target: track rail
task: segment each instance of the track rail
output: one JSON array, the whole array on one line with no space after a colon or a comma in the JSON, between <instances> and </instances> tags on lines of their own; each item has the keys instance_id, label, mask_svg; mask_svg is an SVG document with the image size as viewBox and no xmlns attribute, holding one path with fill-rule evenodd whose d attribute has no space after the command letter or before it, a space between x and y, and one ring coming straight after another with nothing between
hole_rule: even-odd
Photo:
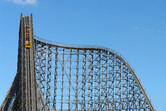
<instances>
[{"instance_id":1,"label":"track rail","mask_svg":"<svg viewBox=\"0 0 166 111\"><path fill-rule=\"evenodd\" d=\"M43 45L53 47L67 49L83 50L95 50L106 51L112 54L112 55L116 55L128 68L132 74L135 80L142 92L147 102L150 107L151 110L154 111L155 111L155 110L145 91L140 81L136 75L135 71L131 66L127 60L123 57L122 56L122 55L111 49L105 47L99 46L94 46L90 45L92 46L86 45L71 45L59 43L56 43L51 41L45 40L36 36L34 36L35 39L33 40L37 43L39 43Z\"/></svg>"}]
</instances>

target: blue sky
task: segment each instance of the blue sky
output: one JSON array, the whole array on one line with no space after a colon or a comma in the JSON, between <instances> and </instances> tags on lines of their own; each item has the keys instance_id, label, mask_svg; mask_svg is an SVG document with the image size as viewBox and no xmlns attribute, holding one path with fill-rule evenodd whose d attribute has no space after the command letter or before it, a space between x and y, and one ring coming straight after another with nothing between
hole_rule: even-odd
<instances>
[{"instance_id":1,"label":"blue sky","mask_svg":"<svg viewBox=\"0 0 166 111\"><path fill-rule=\"evenodd\" d=\"M0 0L0 62L0 104L1 104L14 78L17 69L18 39L19 23L21 12L26 16L33 14L34 30L34 34L45 39L57 42L71 44L95 45L104 46L115 50L124 56L130 63L134 67L136 72L148 94L155 108L159 111L166 111L166 106L165 102L166 98L166 28L166 0L39 0Z\"/></svg>"}]
</instances>

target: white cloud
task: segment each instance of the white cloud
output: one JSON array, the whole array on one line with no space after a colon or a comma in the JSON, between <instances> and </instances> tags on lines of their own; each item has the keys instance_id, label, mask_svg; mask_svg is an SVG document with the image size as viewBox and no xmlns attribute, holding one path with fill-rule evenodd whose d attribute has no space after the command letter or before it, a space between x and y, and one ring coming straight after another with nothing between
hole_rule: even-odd
<instances>
[{"instance_id":1,"label":"white cloud","mask_svg":"<svg viewBox=\"0 0 166 111\"><path fill-rule=\"evenodd\" d=\"M133 27L134 30L140 30L141 28L137 26Z\"/></svg>"},{"instance_id":2,"label":"white cloud","mask_svg":"<svg viewBox=\"0 0 166 111\"><path fill-rule=\"evenodd\" d=\"M149 32L150 30L143 27L136 26L132 28L135 29L133 30L140 31Z\"/></svg>"},{"instance_id":3,"label":"white cloud","mask_svg":"<svg viewBox=\"0 0 166 111\"><path fill-rule=\"evenodd\" d=\"M9 1L17 4L26 5L36 5L37 4L37 0L7 0Z\"/></svg>"}]
</instances>

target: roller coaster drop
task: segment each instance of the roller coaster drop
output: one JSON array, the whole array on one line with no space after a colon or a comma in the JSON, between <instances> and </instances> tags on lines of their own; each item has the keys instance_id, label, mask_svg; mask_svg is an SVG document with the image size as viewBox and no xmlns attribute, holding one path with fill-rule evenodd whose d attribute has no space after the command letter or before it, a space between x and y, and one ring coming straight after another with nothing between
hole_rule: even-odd
<instances>
[{"instance_id":1,"label":"roller coaster drop","mask_svg":"<svg viewBox=\"0 0 166 111\"><path fill-rule=\"evenodd\" d=\"M41 39L33 35L33 27L32 16L21 16L19 35L18 62L17 73L13 82L0 108L1 111L67 111L65 110L72 111L154 111L154 109L133 69L130 66L119 54L114 51L107 48L94 46L85 46L67 45L49 42Z\"/></svg>"}]
</instances>

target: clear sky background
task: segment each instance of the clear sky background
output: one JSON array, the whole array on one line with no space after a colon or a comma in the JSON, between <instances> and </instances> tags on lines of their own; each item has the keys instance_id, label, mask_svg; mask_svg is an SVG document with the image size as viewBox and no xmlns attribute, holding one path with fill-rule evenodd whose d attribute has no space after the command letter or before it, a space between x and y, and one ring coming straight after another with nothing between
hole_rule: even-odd
<instances>
[{"instance_id":1,"label":"clear sky background","mask_svg":"<svg viewBox=\"0 0 166 111\"><path fill-rule=\"evenodd\" d=\"M18 40L18 36L20 16L22 11L24 16L29 16L32 12L33 16L34 30L34 34L45 39L57 42L71 44L95 45L104 46L115 50L124 56L130 63L134 67L138 77L141 81L145 89L155 108L159 111L166 111L166 0L37 0L0 0L0 104L1 104L15 76L17 69Z\"/></svg>"}]
</instances>

